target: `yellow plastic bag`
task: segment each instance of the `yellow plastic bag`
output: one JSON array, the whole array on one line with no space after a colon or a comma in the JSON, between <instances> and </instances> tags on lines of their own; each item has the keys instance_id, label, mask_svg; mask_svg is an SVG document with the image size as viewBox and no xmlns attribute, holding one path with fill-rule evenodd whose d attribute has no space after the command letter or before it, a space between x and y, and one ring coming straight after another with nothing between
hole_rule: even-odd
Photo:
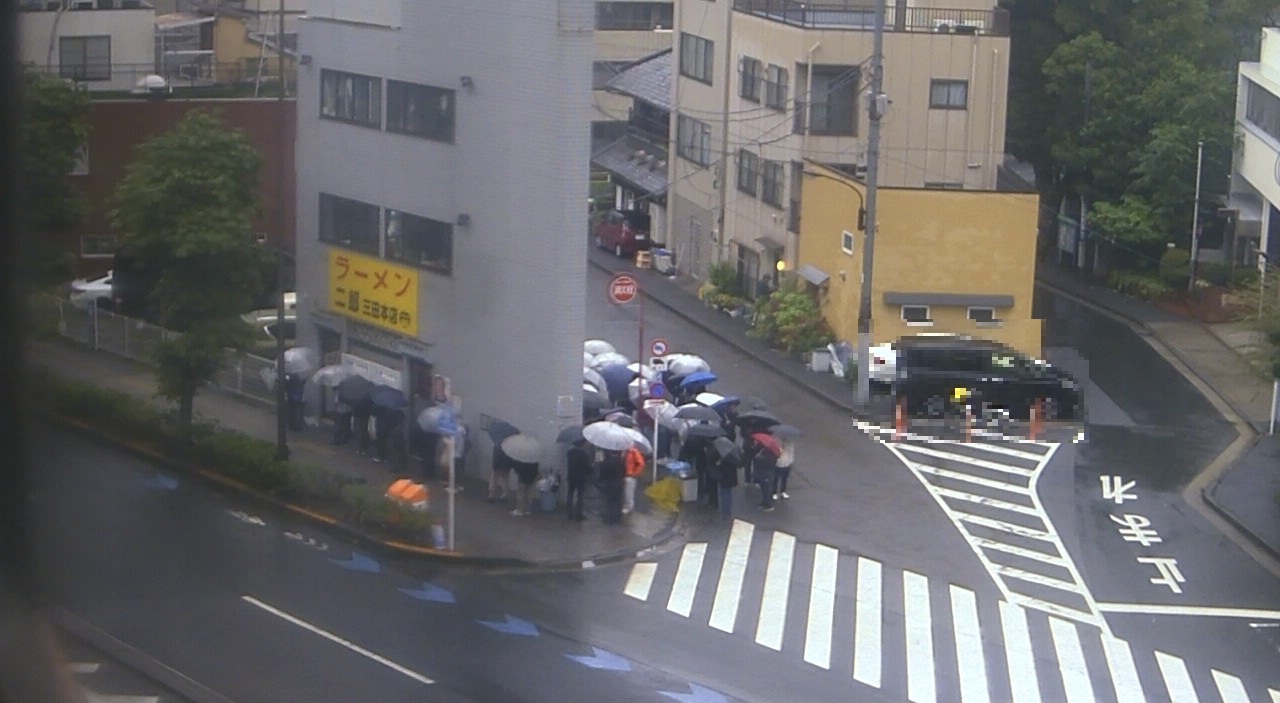
<instances>
[{"instance_id":1,"label":"yellow plastic bag","mask_svg":"<svg viewBox=\"0 0 1280 703\"><path fill-rule=\"evenodd\" d=\"M681 481L675 477L668 476L647 487L644 492L655 508L664 512L676 512L681 501L682 494Z\"/></svg>"}]
</instances>

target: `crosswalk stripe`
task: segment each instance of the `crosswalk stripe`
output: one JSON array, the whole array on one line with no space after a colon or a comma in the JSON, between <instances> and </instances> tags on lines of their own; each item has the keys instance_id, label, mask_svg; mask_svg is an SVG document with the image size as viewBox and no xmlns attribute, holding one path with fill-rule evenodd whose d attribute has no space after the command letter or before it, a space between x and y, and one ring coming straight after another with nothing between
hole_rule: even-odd
<instances>
[{"instance_id":1,"label":"crosswalk stripe","mask_svg":"<svg viewBox=\"0 0 1280 703\"><path fill-rule=\"evenodd\" d=\"M686 545L683 551L667 606L669 611L688 617L691 611L694 598L707 547L706 543L691 543Z\"/></svg>"},{"instance_id":2,"label":"crosswalk stripe","mask_svg":"<svg viewBox=\"0 0 1280 703\"><path fill-rule=\"evenodd\" d=\"M1024 582L1033 583L1073 593L1082 593L1078 585L1073 582L1063 580L1009 566L996 564L994 568L996 572L1003 576L1017 579Z\"/></svg>"},{"instance_id":3,"label":"crosswalk stripe","mask_svg":"<svg viewBox=\"0 0 1280 703\"><path fill-rule=\"evenodd\" d=\"M906 638L908 689L908 698L915 703L933 703L937 700L934 676L934 655L932 637L932 626L927 578L914 572L903 571L904 614Z\"/></svg>"},{"instance_id":4,"label":"crosswalk stripe","mask_svg":"<svg viewBox=\"0 0 1280 703\"><path fill-rule=\"evenodd\" d=\"M1171 703L1199 703L1199 699L1196 693L1185 664L1182 659L1157 650L1154 654L1169 693Z\"/></svg>"},{"instance_id":5,"label":"crosswalk stripe","mask_svg":"<svg viewBox=\"0 0 1280 703\"><path fill-rule=\"evenodd\" d=\"M970 457L966 455L943 451L931 448L908 444L900 447L900 451L906 451L936 458L988 469L994 471L1025 477L1030 477L1035 473L1035 469L1026 468Z\"/></svg>"},{"instance_id":6,"label":"crosswalk stripe","mask_svg":"<svg viewBox=\"0 0 1280 703\"><path fill-rule=\"evenodd\" d=\"M1025 548L1015 545L979 537L973 537L973 543L984 549L1000 551L1024 558L1041 562L1048 564L1065 568L1067 562L1059 556Z\"/></svg>"},{"instance_id":7,"label":"crosswalk stripe","mask_svg":"<svg viewBox=\"0 0 1280 703\"><path fill-rule=\"evenodd\" d=\"M912 461L905 460L913 468L918 471L939 477L968 483L1021 495L1030 495L1031 490L1027 487L972 475L961 472Z\"/></svg>"},{"instance_id":8,"label":"crosswalk stripe","mask_svg":"<svg viewBox=\"0 0 1280 703\"><path fill-rule=\"evenodd\" d=\"M754 529L753 523L740 520L734 520L724 558L709 623L712 628L726 632L733 633Z\"/></svg>"},{"instance_id":9,"label":"crosswalk stripe","mask_svg":"<svg viewBox=\"0 0 1280 703\"><path fill-rule=\"evenodd\" d=\"M955 642L961 699L964 703L989 703L990 697L987 681L987 675L975 595L972 591L951 584L950 591L954 638Z\"/></svg>"},{"instance_id":10,"label":"crosswalk stripe","mask_svg":"<svg viewBox=\"0 0 1280 703\"><path fill-rule=\"evenodd\" d=\"M981 516L955 510L956 519L962 521L1021 536L1047 541L1053 541L1053 537L1047 532Z\"/></svg>"},{"instance_id":11,"label":"crosswalk stripe","mask_svg":"<svg viewBox=\"0 0 1280 703\"><path fill-rule=\"evenodd\" d=\"M643 601L647 601L657 569L657 564L653 562L639 562L634 565L632 569L624 590L625 595Z\"/></svg>"},{"instance_id":12,"label":"crosswalk stripe","mask_svg":"<svg viewBox=\"0 0 1280 703\"><path fill-rule=\"evenodd\" d=\"M772 649L780 651L785 627L786 613L795 543L795 536L782 532L774 532L766 570L764 589L756 634L756 642Z\"/></svg>"},{"instance_id":13,"label":"crosswalk stripe","mask_svg":"<svg viewBox=\"0 0 1280 703\"><path fill-rule=\"evenodd\" d=\"M1117 703L1144 703L1146 700L1130 649L1126 642L1115 637L1108 633L1102 632L1102 640L1117 698Z\"/></svg>"},{"instance_id":14,"label":"crosswalk stripe","mask_svg":"<svg viewBox=\"0 0 1280 703\"><path fill-rule=\"evenodd\" d=\"M1035 508L998 499L974 494L945 487L937 486L933 490L943 496L978 504L1027 515L1038 516L1038 512Z\"/></svg>"},{"instance_id":15,"label":"crosswalk stripe","mask_svg":"<svg viewBox=\"0 0 1280 703\"><path fill-rule=\"evenodd\" d=\"M1241 680L1237 677L1220 671L1216 669L1211 669L1211 673L1222 699L1222 703L1249 703L1249 698Z\"/></svg>"},{"instance_id":16,"label":"crosswalk stripe","mask_svg":"<svg viewBox=\"0 0 1280 703\"><path fill-rule=\"evenodd\" d=\"M1268 688L1268 692L1272 700L1272 703L1280 703L1280 691L1273 689Z\"/></svg>"},{"instance_id":17,"label":"crosswalk stripe","mask_svg":"<svg viewBox=\"0 0 1280 703\"><path fill-rule=\"evenodd\" d=\"M879 562L859 556L857 564L857 582L856 586L853 679L876 688L881 687L882 566Z\"/></svg>"},{"instance_id":18,"label":"crosswalk stripe","mask_svg":"<svg viewBox=\"0 0 1280 703\"><path fill-rule=\"evenodd\" d=\"M838 551L828 546L819 544L815 548L804 656L804 661L826 669L830 669L830 662L836 586Z\"/></svg>"},{"instance_id":19,"label":"crosswalk stripe","mask_svg":"<svg viewBox=\"0 0 1280 703\"><path fill-rule=\"evenodd\" d=\"M1067 703L1092 703L1096 700L1094 696L1077 628L1074 624L1057 618L1049 617L1052 638L1056 652L1065 692Z\"/></svg>"},{"instance_id":20,"label":"crosswalk stripe","mask_svg":"<svg viewBox=\"0 0 1280 703\"><path fill-rule=\"evenodd\" d=\"M1006 601L999 601L999 607L1012 699L1011 703L1042 703L1025 611L1021 607Z\"/></svg>"}]
</instances>

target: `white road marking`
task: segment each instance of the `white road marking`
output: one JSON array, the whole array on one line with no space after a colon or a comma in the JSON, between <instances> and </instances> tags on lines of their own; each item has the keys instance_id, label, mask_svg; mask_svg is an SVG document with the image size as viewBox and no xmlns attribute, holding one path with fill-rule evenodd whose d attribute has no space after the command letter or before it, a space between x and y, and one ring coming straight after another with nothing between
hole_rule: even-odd
<instances>
[{"instance_id":1,"label":"white road marking","mask_svg":"<svg viewBox=\"0 0 1280 703\"><path fill-rule=\"evenodd\" d=\"M1024 609L1012 603L1000 601L999 606L1012 700L1011 703L1042 703L1035 667L1035 659L1032 648Z\"/></svg>"},{"instance_id":2,"label":"white road marking","mask_svg":"<svg viewBox=\"0 0 1280 703\"><path fill-rule=\"evenodd\" d=\"M1034 508L1027 506L984 496L977 495L940 486L934 489L942 496L955 499L1017 513L1036 516L1036 512Z\"/></svg>"},{"instance_id":3,"label":"white road marking","mask_svg":"<svg viewBox=\"0 0 1280 703\"><path fill-rule=\"evenodd\" d=\"M688 617L691 611L694 598L707 547L706 543L688 543L684 548L667 606L669 611Z\"/></svg>"},{"instance_id":4,"label":"white road marking","mask_svg":"<svg viewBox=\"0 0 1280 703\"><path fill-rule=\"evenodd\" d=\"M930 604L927 577L905 570L903 576L904 614L906 639L908 698L915 703L935 703L936 697Z\"/></svg>"},{"instance_id":5,"label":"white road marking","mask_svg":"<svg viewBox=\"0 0 1280 703\"><path fill-rule=\"evenodd\" d=\"M1045 541L1053 541L1053 536L1047 532L981 516L965 513L961 511L955 511L958 520L1017 535Z\"/></svg>"},{"instance_id":6,"label":"white road marking","mask_svg":"<svg viewBox=\"0 0 1280 703\"><path fill-rule=\"evenodd\" d=\"M857 588L855 618L853 676L855 680L877 688L881 687L882 665L881 661L882 649L881 635L882 627L882 566L879 562L860 556L857 563Z\"/></svg>"},{"instance_id":7,"label":"white road marking","mask_svg":"<svg viewBox=\"0 0 1280 703\"><path fill-rule=\"evenodd\" d=\"M1080 586L1071 582L1009 566L1001 565L995 565L996 572L1004 576L1061 590L1077 594Z\"/></svg>"},{"instance_id":8,"label":"white road marking","mask_svg":"<svg viewBox=\"0 0 1280 703\"><path fill-rule=\"evenodd\" d=\"M903 458L913 468L918 471L944 478L968 483L1020 495L1030 495L1029 489L1023 486L972 475L957 471L911 461Z\"/></svg>"},{"instance_id":9,"label":"white road marking","mask_svg":"<svg viewBox=\"0 0 1280 703\"><path fill-rule=\"evenodd\" d=\"M970 457L966 455L953 453L915 445L901 445L901 450L941 459L983 468L1001 473L1009 474L1026 478L1033 475L1035 468L1026 468Z\"/></svg>"},{"instance_id":10,"label":"white road marking","mask_svg":"<svg viewBox=\"0 0 1280 703\"><path fill-rule=\"evenodd\" d=\"M756 633L756 642L772 649L780 651L785 627L786 612L795 543L795 536L782 532L774 532L771 544L766 571L764 588Z\"/></svg>"},{"instance_id":11,"label":"white road marking","mask_svg":"<svg viewBox=\"0 0 1280 703\"><path fill-rule=\"evenodd\" d=\"M1208 606L1191 606L1130 603L1098 602L1097 609L1104 612L1181 615L1189 615L1280 620L1280 611L1271 610L1249 609Z\"/></svg>"},{"instance_id":12,"label":"white road marking","mask_svg":"<svg viewBox=\"0 0 1280 703\"><path fill-rule=\"evenodd\" d=\"M69 670L73 673L78 674L91 674L97 672L100 668L100 664L96 663L74 662L68 665Z\"/></svg>"},{"instance_id":13,"label":"white road marking","mask_svg":"<svg viewBox=\"0 0 1280 703\"><path fill-rule=\"evenodd\" d=\"M143 696L111 694L101 694L84 686L85 699L90 703L159 703L159 696Z\"/></svg>"},{"instance_id":14,"label":"white road marking","mask_svg":"<svg viewBox=\"0 0 1280 703\"><path fill-rule=\"evenodd\" d=\"M1006 446L1002 444L984 443L968 443L970 448L1017 458L1033 462L1038 462L1045 456L1041 453L1024 451Z\"/></svg>"},{"instance_id":15,"label":"white road marking","mask_svg":"<svg viewBox=\"0 0 1280 703\"><path fill-rule=\"evenodd\" d=\"M981 548L999 551L1051 565L1066 568L1066 561L1059 556L1025 548L1015 545L975 536L972 541Z\"/></svg>"},{"instance_id":16,"label":"white road marking","mask_svg":"<svg viewBox=\"0 0 1280 703\"><path fill-rule=\"evenodd\" d=\"M1106 633L1102 633L1102 640L1117 698L1117 703L1145 703L1146 699L1128 643Z\"/></svg>"},{"instance_id":17,"label":"white road marking","mask_svg":"<svg viewBox=\"0 0 1280 703\"><path fill-rule=\"evenodd\" d=\"M837 574L838 551L828 546L817 544L815 549L804 654L804 661L826 669L830 668L831 648Z\"/></svg>"},{"instance_id":18,"label":"white road marking","mask_svg":"<svg viewBox=\"0 0 1280 703\"><path fill-rule=\"evenodd\" d=\"M987 674L975 596L972 591L951 584L950 592L953 626L961 699L965 703L989 703L990 697L987 682Z\"/></svg>"},{"instance_id":19,"label":"white road marking","mask_svg":"<svg viewBox=\"0 0 1280 703\"><path fill-rule=\"evenodd\" d=\"M1051 617L1049 621L1054 645L1065 691L1067 703L1092 703L1096 701L1092 688L1077 628L1070 622Z\"/></svg>"},{"instance_id":20,"label":"white road marking","mask_svg":"<svg viewBox=\"0 0 1280 703\"><path fill-rule=\"evenodd\" d=\"M1222 672L1216 669L1210 669L1222 699L1222 703L1250 703L1249 698L1242 682L1238 677Z\"/></svg>"},{"instance_id":21,"label":"white road marking","mask_svg":"<svg viewBox=\"0 0 1280 703\"><path fill-rule=\"evenodd\" d=\"M1157 650L1155 656L1169 693L1171 703L1199 703L1199 699L1196 693L1185 664L1182 659Z\"/></svg>"},{"instance_id":22,"label":"white road marking","mask_svg":"<svg viewBox=\"0 0 1280 703\"><path fill-rule=\"evenodd\" d=\"M1273 689L1268 688L1268 692L1272 700L1272 703L1280 703L1280 691Z\"/></svg>"},{"instance_id":23,"label":"white road marking","mask_svg":"<svg viewBox=\"0 0 1280 703\"><path fill-rule=\"evenodd\" d=\"M624 589L624 594L641 601L647 601L657 569L657 564L653 562L639 562L634 565Z\"/></svg>"},{"instance_id":24,"label":"white road marking","mask_svg":"<svg viewBox=\"0 0 1280 703\"><path fill-rule=\"evenodd\" d=\"M400 665L327 631L267 604L249 595L243 595L242 600L263 610L315 634L319 635L356 653L406 676L425 684L434 684L432 679Z\"/></svg>"},{"instance_id":25,"label":"white road marking","mask_svg":"<svg viewBox=\"0 0 1280 703\"><path fill-rule=\"evenodd\" d=\"M1091 613L1014 592L1010 592L1009 597L1011 601L1026 608L1056 615L1063 618L1097 626L1105 630L1105 621L1100 625L1098 619Z\"/></svg>"},{"instance_id":26,"label":"white road marking","mask_svg":"<svg viewBox=\"0 0 1280 703\"><path fill-rule=\"evenodd\" d=\"M722 565L716 593L708 625L724 632L733 633L754 529L753 523L735 519L732 528Z\"/></svg>"}]
</instances>

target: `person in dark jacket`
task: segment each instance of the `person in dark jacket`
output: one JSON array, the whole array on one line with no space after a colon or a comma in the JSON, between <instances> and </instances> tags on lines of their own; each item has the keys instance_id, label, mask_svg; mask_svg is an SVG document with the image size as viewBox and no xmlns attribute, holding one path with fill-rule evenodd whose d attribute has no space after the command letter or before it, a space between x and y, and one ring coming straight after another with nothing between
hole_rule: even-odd
<instances>
[{"instance_id":1,"label":"person in dark jacket","mask_svg":"<svg viewBox=\"0 0 1280 703\"><path fill-rule=\"evenodd\" d=\"M340 400L335 402L334 411L334 433L331 443L336 446L345 444L349 442L352 435L353 413L353 408Z\"/></svg>"},{"instance_id":2,"label":"person in dark jacket","mask_svg":"<svg viewBox=\"0 0 1280 703\"><path fill-rule=\"evenodd\" d=\"M771 450L761 447L755 451L752 461L752 480L761 490L761 503L759 507L765 511L773 511L773 495L775 479L777 457Z\"/></svg>"},{"instance_id":3,"label":"person in dark jacket","mask_svg":"<svg viewBox=\"0 0 1280 703\"><path fill-rule=\"evenodd\" d=\"M305 430L305 407L304 394L306 378L300 375L292 374L287 374L285 378L286 396L288 412L288 421L289 429L295 432L301 432Z\"/></svg>"},{"instance_id":4,"label":"person in dark jacket","mask_svg":"<svg viewBox=\"0 0 1280 703\"><path fill-rule=\"evenodd\" d=\"M583 508L586 485L591 473L591 457L585 446L586 440L579 440L571 445L567 453L567 507L568 519L580 521L585 519Z\"/></svg>"},{"instance_id":5,"label":"person in dark jacket","mask_svg":"<svg viewBox=\"0 0 1280 703\"><path fill-rule=\"evenodd\" d=\"M725 516L732 516L732 491L738 484L738 458L732 453L725 457L717 457L712 469L717 488L719 509Z\"/></svg>"},{"instance_id":6,"label":"person in dark jacket","mask_svg":"<svg viewBox=\"0 0 1280 703\"><path fill-rule=\"evenodd\" d=\"M371 401L367 398L353 407L353 427L357 443L357 452L361 455L367 455L372 444L372 439L369 432L370 419L374 409Z\"/></svg>"},{"instance_id":7,"label":"person in dark jacket","mask_svg":"<svg viewBox=\"0 0 1280 703\"><path fill-rule=\"evenodd\" d=\"M600 489L605 505L603 522L607 524L620 524L622 519L622 500L625 466L622 453L618 451L605 450L599 466L599 481Z\"/></svg>"},{"instance_id":8,"label":"person in dark jacket","mask_svg":"<svg viewBox=\"0 0 1280 703\"><path fill-rule=\"evenodd\" d=\"M512 463L517 477L517 484L515 506L511 513L514 517L528 515L531 511L532 495L540 470L538 463L532 462L517 461Z\"/></svg>"}]
</instances>

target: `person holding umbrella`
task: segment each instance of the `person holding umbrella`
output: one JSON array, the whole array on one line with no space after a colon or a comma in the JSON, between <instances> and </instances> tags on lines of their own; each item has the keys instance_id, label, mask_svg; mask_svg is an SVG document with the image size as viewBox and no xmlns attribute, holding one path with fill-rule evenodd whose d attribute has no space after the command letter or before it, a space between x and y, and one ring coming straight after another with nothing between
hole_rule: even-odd
<instances>
[{"instance_id":1,"label":"person holding umbrella","mask_svg":"<svg viewBox=\"0 0 1280 703\"><path fill-rule=\"evenodd\" d=\"M732 441L725 437L721 437L714 440L708 449L708 453L714 462L711 467L710 474L715 480L719 510L723 515L732 517L732 496L733 490L738 484L738 472L740 457L738 449Z\"/></svg>"},{"instance_id":2,"label":"person holding umbrella","mask_svg":"<svg viewBox=\"0 0 1280 703\"><path fill-rule=\"evenodd\" d=\"M567 507L568 519L582 522L585 518L583 509L586 485L591 473L591 457L586 448L586 439L579 438L572 442L567 453Z\"/></svg>"},{"instance_id":3,"label":"person holding umbrella","mask_svg":"<svg viewBox=\"0 0 1280 703\"><path fill-rule=\"evenodd\" d=\"M637 446L633 445L624 452L624 490L621 511L623 515L631 513L634 509L635 497L635 492L639 477L643 474L646 464L643 454Z\"/></svg>"},{"instance_id":4,"label":"person holding umbrella","mask_svg":"<svg viewBox=\"0 0 1280 703\"><path fill-rule=\"evenodd\" d=\"M605 449L603 453L603 457L599 465L599 487L605 503L603 522L607 524L621 524L623 484L625 475L625 465L622 451Z\"/></svg>"},{"instance_id":5,"label":"person holding umbrella","mask_svg":"<svg viewBox=\"0 0 1280 703\"><path fill-rule=\"evenodd\" d=\"M759 507L766 512L773 511L773 494L775 489L776 469L776 464L781 452L780 445L772 436L762 433L754 433L748 436L756 448L751 460L751 466L752 480L759 486L761 493L761 503Z\"/></svg>"},{"instance_id":6,"label":"person holding umbrella","mask_svg":"<svg viewBox=\"0 0 1280 703\"><path fill-rule=\"evenodd\" d=\"M800 430L790 425L776 425L770 429L770 433L777 438L780 446L780 451L776 466L777 471L773 496L775 500L779 498L786 499L790 497L787 491L787 483L795 457L795 438L800 435Z\"/></svg>"}]
</instances>

